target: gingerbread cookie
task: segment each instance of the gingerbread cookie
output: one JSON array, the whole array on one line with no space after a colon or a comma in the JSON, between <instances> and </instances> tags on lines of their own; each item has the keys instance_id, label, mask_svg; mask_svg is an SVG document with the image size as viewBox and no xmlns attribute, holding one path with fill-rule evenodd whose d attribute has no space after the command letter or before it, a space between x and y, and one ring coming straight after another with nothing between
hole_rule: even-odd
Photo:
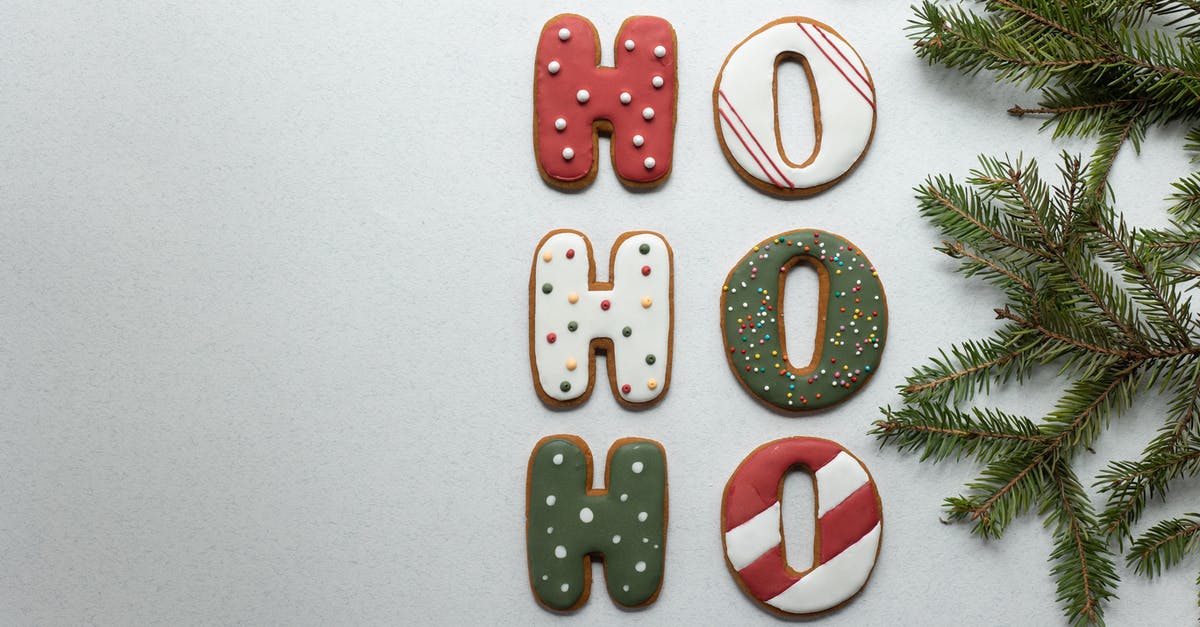
<instances>
[{"instance_id":1,"label":"gingerbread cookie","mask_svg":"<svg viewBox=\"0 0 1200 627\"><path fill-rule=\"evenodd\" d=\"M530 354L535 388L542 400L554 406L568 406L584 402L590 396L595 380L595 352L602 350L607 353L610 385L616 398L625 405L644 406L660 399L670 384L673 326L673 252L660 234L649 232L626 232L617 239L610 256L609 283L596 282L596 267L588 238L574 230L555 230L546 235L538 245L534 258L529 290L530 314Z\"/></svg>"},{"instance_id":2,"label":"gingerbread cookie","mask_svg":"<svg viewBox=\"0 0 1200 627\"><path fill-rule=\"evenodd\" d=\"M741 462L726 486L722 503L721 526L727 564L740 587L766 609L789 616L802 616L824 612L840 606L857 594L865 585L873 569L881 544L882 512L879 493L865 465L837 443L819 438L795 437L773 441L757 448ZM812 568L799 573L789 566L786 558L781 515L782 486L786 473L797 466L813 474L817 521Z\"/></svg>"},{"instance_id":3,"label":"gingerbread cookie","mask_svg":"<svg viewBox=\"0 0 1200 627\"><path fill-rule=\"evenodd\" d=\"M603 558L608 595L618 604L629 608L651 604L657 597L663 581L667 515L667 476L665 451L655 441L626 437L614 443L607 454L605 490L591 490L593 466L590 449L581 438L569 434L544 437L535 447L529 460L527 492L527 550L531 588L538 603L554 611L572 611L587 602L591 583L591 559Z\"/></svg>"},{"instance_id":4,"label":"gingerbread cookie","mask_svg":"<svg viewBox=\"0 0 1200 627\"><path fill-rule=\"evenodd\" d=\"M615 68L599 67L601 57L598 34L590 21L580 15L565 14L554 17L544 25L537 48L534 84L534 148L540 174L548 184L574 189L591 184L597 173L598 133L610 135L611 160L620 180L628 186L652 186L664 182L671 171L676 103L676 36L670 24L661 18L644 16L629 17L618 31L615 48Z\"/></svg>"},{"instance_id":5,"label":"gingerbread cookie","mask_svg":"<svg viewBox=\"0 0 1200 627\"><path fill-rule=\"evenodd\" d=\"M887 314L884 290L873 265L855 245L836 234L805 229L776 235L753 247L731 270L721 290L722 327L728 362L739 382L759 400L775 408L791 412L820 409L836 404L857 392L878 369L887 333ZM817 270L820 282L818 320L814 354L807 365L799 369L790 363L784 335L783 293L788 269L805 262Z\"/></svg>"},{"instance_id":6,"label":"gingerbread cookie","mask_svg":"<svg viewBox=\"0 0 1200 627\"><path fill-rule=\"evenodd\" d=\"M830 27L807 17L788 17L766 24L733 49L724 62L713 90L714 121L723 151L740 176L760 190L784 197L803 196L821 191L835 184L860 162L872 140L876 116L874 83L864 63L849 43ZM779 133L776 81L778 65L784 61L799 61L805 68L812 97L815 143L812 153L804 159L794 160L785 155Z\"/></svg>"}]
</instances>

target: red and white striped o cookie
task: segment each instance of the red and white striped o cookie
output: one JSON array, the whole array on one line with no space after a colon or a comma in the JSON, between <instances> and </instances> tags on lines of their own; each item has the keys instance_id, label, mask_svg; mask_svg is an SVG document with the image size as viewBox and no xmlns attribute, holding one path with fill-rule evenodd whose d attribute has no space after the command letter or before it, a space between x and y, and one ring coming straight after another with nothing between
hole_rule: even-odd
<instances>
[{"instance_id":1,"label":"red and white striped o cookie","mask_svg":"<svg viewBox=\"0 0 1200 627\"><path fill-rule=\"evenodd\" d=\"M726 560L737 581L748 594L771 610L790 615L814 614L833 609L856 595L867 582L879 551L882 528L881 502L875 484L863 463L834 441L807 437L791 437L764 444L748 455L734 472L725 489L722 505L722 526ZM789 567L785 558L781 514L782 479L792 467L803 467L813 474L817 520L813 567L801 573Z\"/></svg>"},{"instance_id":2,"label":"red and white striped o cookie","mask_svg":"<svg viewBox=\"0 0 1200 627\"><path fill-rule=\"evenodd\" d=\"M730 52L717 78L713 93L714 119L722 149L740 176L760 190L788 198L816 193L835 184L859 163L872 140L876 116L876 97L873 81L864 62L846 40L829 26L806 17L787 17L772 22L757 30ZM808 76L813 106L815 144L811 155L786 155L780 136L776 84L778 64L790 60L803 62Z\"/></svg>"}]
</instances>

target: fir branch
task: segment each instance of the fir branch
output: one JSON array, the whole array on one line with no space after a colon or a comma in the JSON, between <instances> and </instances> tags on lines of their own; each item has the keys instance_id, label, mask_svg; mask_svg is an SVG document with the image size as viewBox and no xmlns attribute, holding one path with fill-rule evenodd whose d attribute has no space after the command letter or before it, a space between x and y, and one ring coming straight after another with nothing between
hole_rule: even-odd
<instances>
[{"instance_id":1,"label":"fir branch","mask_svg":"<svg viewBox=\"0 0 1200 627\"><path fill-rule=\"evenodd\" d=\"M1135 541L1126 562L1139 574L1152 578L1182 561L1185 557L1200 550L1200 513L1190 513L1183 517L1165 520L1153 526Z\"/></svg>"},{"instance_id":2,"label":"fir branch","mask_svg":"<svg viewBox=\"0 0 1200 627\"><path fill-rule=\"evenodd\" d=\"M1041 92L1037 106L1013 105L1010 115L1038 117L1054 135L1094 139L1089 159L1064 154L1057 185L1042 180L1033 161L985 158L961 183L948 176L931 176L915 190L920 213L942 233L940 251L959 261L958 272L998 287L1006 301L994 310L1005 323L991 337L955 344L916 368L901 389L902 408L885 408L872 433L881 441L932 462L952 458L984 464L981 474L945 504L950 520L971 522L973 532L993 539L1034 505L1055 537L1050 560L1059 600L1071 624L1102 624L1104 605L1116 595L1113 541L1121 551L1130 540L1129 565L1154 576L1200 544L1200 514L1160 523L1134 541L1132 530L1152 499L1165 499L1173 483L1200 475L1200 323L1184 290L1200 286L1200 171L1174 183L1170 228L1134 229L1114 209L1109 181L1120 151L1127 145L1138 151L1149 127L1175 122L1190 126L1184 147L1200 152L1200 0L984 0L981 11L927 1L917 8L909 31L918 57L971 75L985 70L999 80ZM1111 420L1133 405L1136 394L1155 387L1170 399L1159 430L1138 459L1109 462L1094 484L1107 501L1098 515L1071 464L1100 437ZM1043 366L1072 381L1052 409L1039 423L995 409L957 407L999 384L1022 381Z\"/></svg>"},{"instance_id":3,"label":"fir branch","mask_svg":"<svg viewBox=\"0 0 1200 627\"><path fill-rule=\"evenodd\" d=\"M1058 601L1063 604L1065 615L1073 625L1102 623L1103 604L1114 596L1119 578L1115 571L1113 555L1097 530L1094 512L1084 489L1068 465L1060 463L1051 471L1051 489L1044 495L1040 510L1047 527L1053 528L1054 548L1050 556L1051 574L1056 580Z\"/></svg>"}]
</instances>

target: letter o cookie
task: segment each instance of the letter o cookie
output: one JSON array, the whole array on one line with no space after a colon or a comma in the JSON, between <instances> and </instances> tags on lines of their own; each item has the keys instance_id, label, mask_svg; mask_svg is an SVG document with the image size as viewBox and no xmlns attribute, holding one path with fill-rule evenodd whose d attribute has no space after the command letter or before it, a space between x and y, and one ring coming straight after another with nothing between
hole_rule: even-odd
<instances>
[{"instance_id":1,"label":"letter o cookie","mask_svg":"<svg viewBox=\"0 0 1200 627\"><path fill-rule=\"evenodd\" d=\"M758 244L732 268L721 290L722 328L728 362L735 376L758 400L786 412L822 409L840 402L857 392L878 369L886 337L888 320L884 290L873 265L855 245L836 234L805 229L780 234ZM788 269L799 263L807 263L816 269L820 279L819 310L814 353L808 365L798 369L789 362L784 333L783 291Z\"/></svg>"},{"instance_id":2,"label":"letter o cookie","mask_svg":"<svg viewBox=\"0 0 1200 627\"><path fill-rule=\"evenodd\" d=\"M878 491L865 465L836 442L817 438L791 437L764 444L747 456L734 472L726 486L722 503L722 526L725 557L731 572L744 591L769 610L789 616L817 614L836 608L855 596L865 585L873 569L881 543L882 511ZM813 475L817 522L812 568L800 573L788 566L784 549L781 502L783 479L788 471L799 465Z\"/></svg>"},{"instance_id":3,"label":"letter o cookie","mask_svg":"<svg viewBox=\"0 0 1200 627\"><path fill-rule=\"evenodd\" d=\"M808 195L830 188L858 164L871 143L876 117L874 84L864 62L846 40L831 27L806 17L788 17L766 24L733 49L724 62L713 90L714 121L723 151L740 176L756 188L785 198ZM779 63L791 60L799 61L804 65L812 94L815 143L813 151L805 160L794 161L785 154L779 134L776 82Z\"/></svg>"}]
</instances>

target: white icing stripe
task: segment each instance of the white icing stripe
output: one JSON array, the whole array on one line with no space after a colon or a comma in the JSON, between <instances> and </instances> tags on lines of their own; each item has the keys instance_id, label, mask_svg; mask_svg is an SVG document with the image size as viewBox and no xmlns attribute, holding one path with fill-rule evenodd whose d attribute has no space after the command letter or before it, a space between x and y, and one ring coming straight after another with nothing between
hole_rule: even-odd
<instances>
[{"instance_id":1,"label":"white icing stripe","mask_svg":"<svg viewBox=\"0 0 1200 627\"><path fill-rule=\"evenodd\" d=\"M854 166L870 143L875 117L873 85L865 66L851 47L833 31L811 22L794 18L777 21L737 46L725 61L716 88L719 133L726 151L742 174L783 190L820 187L837 179ZM777 111L775 99L776 61L780 54L789 52L803 55L813 81L813 95L819 106L819 143L812 155L786 157L777 139Z\"/></svg>"},{"instance_id":2,"label":"white icing stripe","mask_svg":"<svg viewBox=\"0 0 1200 627\"><path fill-rule=\"evenodd\" d=\"M740 570L752 563L767 551L779 545L782 540L780 529L781 521L781 504L777 502L744 523L725 533L726 553L735 570Z\"/></svg>"},{"instance_id":3,"label":"white icing stripe","mask_svg":"<svg viewBox=\"0 0 1200 627\"><path fill-rule=\"evenodd\" d=\"M815 476L817 488L818 518L824 515L839 504L869 481L869 477L857 460L845 452L840 452L832 460L816 471Z\"/></svg>"},{"instance_id":4,"label":"white icing stripe","mask_svg":"<svg viewBox=\"0 0 1200 627\"><path fill-rule=\"evenodd\" d=\"M765 602L770 605L786 612L802 614L820 612L836 606L854 596L866 582L874 565L881 537L881 524L877 525L857 542L828 562L822 564L778 595Z\"/></svg>"}]
</instances>

